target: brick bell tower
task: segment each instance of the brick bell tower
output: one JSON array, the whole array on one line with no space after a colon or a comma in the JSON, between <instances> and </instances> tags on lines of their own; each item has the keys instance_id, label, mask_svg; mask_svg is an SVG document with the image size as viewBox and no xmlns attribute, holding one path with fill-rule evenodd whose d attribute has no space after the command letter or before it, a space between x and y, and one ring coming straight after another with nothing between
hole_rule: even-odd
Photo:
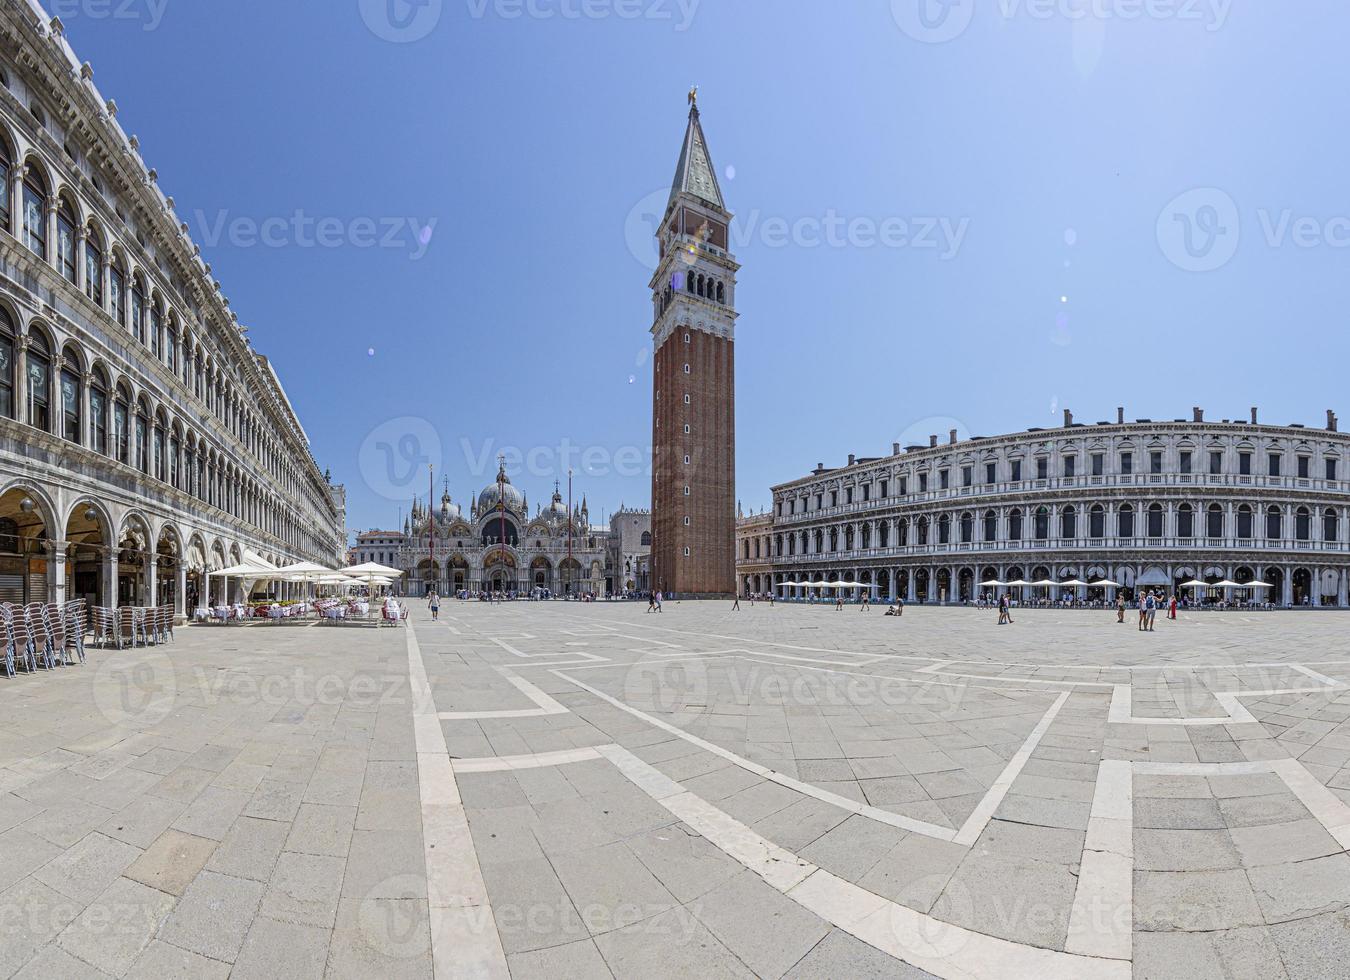
<instances>
[{"instance_id":1,"label":"brick bell tower","mask_svg":"<svg viewBox=\"0 0 1350 980\"><path fill-rule=\"evenodd\" d=\"M735 442L734 349L736 261L728 251L730 212L726 209L702 128L695 89L690 92L688 124L668 204L657 235L660 259L652 281L654 368L651 588L680 596L729 596L735 594Z\"/></svg>"}]
</instances>

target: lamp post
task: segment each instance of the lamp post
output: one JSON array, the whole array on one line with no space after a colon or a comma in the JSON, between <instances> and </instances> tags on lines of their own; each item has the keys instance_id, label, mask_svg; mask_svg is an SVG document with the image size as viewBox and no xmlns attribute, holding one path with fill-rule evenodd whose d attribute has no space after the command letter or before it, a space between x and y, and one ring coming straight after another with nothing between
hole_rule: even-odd
<instances>
[{"instance_id":1,"label":"lamp post","mask_svg":"<svg viewBox=\"0 0 1350 980\"><path fill-rule=\"evenodd\" d=\"M569 481L568 506L568 534L567 553L568 583L568 594L571 595L571 577L573 569L573 526L572 522L573 508L572 490L573 470L569 467L568 473Z\"/></svg>"}]
</instances>

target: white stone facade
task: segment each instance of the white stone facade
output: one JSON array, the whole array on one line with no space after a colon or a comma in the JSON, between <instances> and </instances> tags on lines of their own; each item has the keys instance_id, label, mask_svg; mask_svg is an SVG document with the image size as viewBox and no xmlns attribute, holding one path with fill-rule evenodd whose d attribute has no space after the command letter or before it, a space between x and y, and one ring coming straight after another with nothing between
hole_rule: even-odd
<instances>
[{"instance_id":1,"label":"white stone facade","mask_svg":"<svg viewBox=\"0 0 1350 980\"><path fill-rule=\"evenodd\" d=\"M1205 422L1198 408L1191 421L1114 423L1074 424L1069 412L1063 428L957 441L955 434L879 458L856 459L774 487L771 514L741 520L738 533L738 585L742 591L766 591L783 582L847 579L876 584L881 598L957 602L977 597L982 580L1116 580L1129 590L1148 586L1172 592L1188 579L1266 582L1272 587L1254 594L1281 605L1350 605L1350 436L1340 433L1330 411L1325 429L1257 424L1255 409L1250 421Z\"/></svg>"},{"instance_id":2,"label":"white stone facade","mask_svg":"<svg viewBox=\"0 0 1350 980\"><path fill-rule=\"evenodd\" d=\"M344 499L310 455L308 440L268 360L252 349L207 265L131 139L117 123L115 104L103 98L63 37L60 21L38 17L36 4L0 0L0 272L0 600L55 601L82 595L96 604L173 604L181 613L189 602L226 598L226 583L203 574L255 554L280 564L301 560L337 565L345 554Z\"/></svg>"}]
</instances>

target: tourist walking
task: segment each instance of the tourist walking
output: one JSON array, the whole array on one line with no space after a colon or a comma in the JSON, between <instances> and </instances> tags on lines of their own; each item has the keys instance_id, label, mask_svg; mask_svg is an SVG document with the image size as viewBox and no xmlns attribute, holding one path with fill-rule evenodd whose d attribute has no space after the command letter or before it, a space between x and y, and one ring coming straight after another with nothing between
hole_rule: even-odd
<instances>
[{"instance_id":1,"label":"tourist walking","mask_svg":"<svg viewBox=\"0 0 1350 980\"><path fill-rule=\"evenodd\" d=\"M1125 615L1126 604L1123 594L1118 593L1116 602L1117 612L1117 622L1123 624Z\"/></svg>"},{"instance_id":2,"label":"tourist walking","mask_svg":"<svg viewBox=\"0 0 1350 980\"><path fill-rule=\"evenodd\" d=\"M1171 620L1177 620L1177 611L1178 601L1175 592L1170 598L1168 606L1168 618Z\"/></svg>"},{"instance_id":3,"label":"tourist walking","mask_svg":"<svg viewBox=\"0 0 1350 980\"><path fill-rule=\"evenodd\" d=\"M739 603L739 595L738 592L735 596L732 611L739 611L740 608Z\"/></svg>"},{"instance_id":4,"label":"tourist walking","mask_svg":"<svg viewBox=\"0 0 1350 980\"><path fill-rule=\"evenodd\" d=\"M1154 592L1150 591L1145 601L1145 631L1154 631L1154 622L1157 610L1157 598Z\"/></svg>"},{"instance_id":5,"label":"tourist walking","mask_svg":"<svg viewBox=\"0 0 1350 980\"><path fill-rule=\"evenodd\" d=\"M439 595L433 590L430 595L429 600L429 604L433 622L438 621L439 607Z\"/></svg>"},{"instance_id":6,"label":"tourist walking","mask_svg":"<svg viewBox=\"0 0 1350 980\"><path fill-rule=\"evenodd\" d=\"M658 614L662 612L663 600L663 594L660 590L655 593L655 610Z\"/></svg>"},{"instance_id":7,"label":"tourist walking","mask_svg":"<svg viewBox=\"0 0 1350 980\"><path fill-rule=\"evenodd\" d=\"M999 614L998 625L1009 624L1013 623L1010 612L1010 594L1006 593L999 597L998 608Z\"/></svg>"},{"instance_id":8,"label":"tourist walking","mask_svg":"<svg viewBox=\"0 0 1350 980\"><path fill-rule=\"evenodd\" d=\"M1146 627L1146 618L1147 614L1146 607L1146 594L1141 591L1138 596L1137 600L1138 622L1138 631L1144 631Z\"/></svg>"}]
</instances>

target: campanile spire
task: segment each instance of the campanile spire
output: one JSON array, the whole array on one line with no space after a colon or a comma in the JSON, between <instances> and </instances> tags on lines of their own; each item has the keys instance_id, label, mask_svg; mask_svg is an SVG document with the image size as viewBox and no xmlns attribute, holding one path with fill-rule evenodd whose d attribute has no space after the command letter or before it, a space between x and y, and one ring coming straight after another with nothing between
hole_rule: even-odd
<instances>
[{"instance_id":1,"label":"campanile spire","mask_svg":"<svg viewBox=\"0 0 1350 980\"><path fill-rule=\"evenodd\" d=\"M689 92L689 115L668 203L658 233L660 261L652 279L654 368L653 415L653 514L652 587L680 595L729 595L734 593L735 483L734 365L735 289L739 266L729 250L731 213L727 210L701 122L696 89Z\"/></svg>"}]
</instances>

